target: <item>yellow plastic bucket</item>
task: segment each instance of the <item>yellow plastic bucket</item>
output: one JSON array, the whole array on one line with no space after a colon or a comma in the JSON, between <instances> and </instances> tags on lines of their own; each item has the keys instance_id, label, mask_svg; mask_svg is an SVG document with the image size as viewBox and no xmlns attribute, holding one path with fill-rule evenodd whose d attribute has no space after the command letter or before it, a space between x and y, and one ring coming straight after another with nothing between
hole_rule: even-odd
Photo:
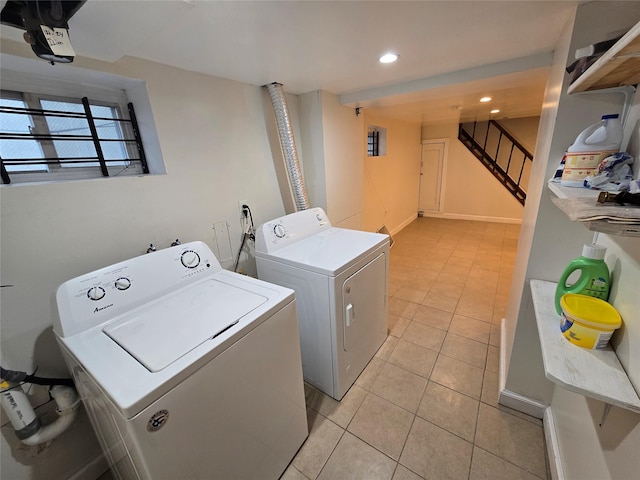
<instances>
[{"instance_id":1,"label":"yellow plastic bucket","mask_svg":"<svg viewBox=\"0 0 640 480\"><path fill-rule=\"evenodd\" d=\"M564 336L573 344L590 349L604 348L608 343L615 330L621 326L622 320L616 309L606 301L594 297L578 294L566 294L561 297L561 304L562 312L560 329Z\"/></svg>"}]
</instances>

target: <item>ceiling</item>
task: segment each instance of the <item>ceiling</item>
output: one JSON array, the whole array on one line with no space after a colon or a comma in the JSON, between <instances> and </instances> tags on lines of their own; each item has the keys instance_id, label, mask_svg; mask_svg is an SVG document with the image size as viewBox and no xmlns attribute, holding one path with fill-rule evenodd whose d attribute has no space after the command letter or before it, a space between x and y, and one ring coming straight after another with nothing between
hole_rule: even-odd
<instances>
[{"instance_id":1,"label":"ceiling","mask_svg":"<svg viewBox=\"0 0 640 480\"><path fill-rule=\"evenodd\" d=\"M287 93L299 94L321 89L336 94L345 105L375 110L392 117L425 123L460 118L467 120L488 118L489 108L500 108L496 118L539 115L552 51L567 21L573 13L577 1L225 1L199 0L88 0L69 21L70 40L77 55L113 62L127 55L207 74L256 85L279 82ZM22 42L22 30L2 25L0 38ZM396 63L384 66L376 60L389 50L401 55ZM479 98L486 95L493 97L491 104L480 105Z\"/></svg>"}]
</instances>

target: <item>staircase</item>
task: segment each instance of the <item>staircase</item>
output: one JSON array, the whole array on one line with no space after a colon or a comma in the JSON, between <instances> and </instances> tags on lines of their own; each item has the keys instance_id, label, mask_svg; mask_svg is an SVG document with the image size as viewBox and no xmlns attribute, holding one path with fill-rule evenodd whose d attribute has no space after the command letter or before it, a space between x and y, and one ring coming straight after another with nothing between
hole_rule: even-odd
<instances>
[{"instance_id":1,"label":"staircase","mask_svg":"<svg viewBox=\"0 0 640 480\"><path fill-rule=\"evenodd\" d=\"M526 202L526 189L533 160L533 155L496 121L490 120L482 122L464 123L459 125L459 139L523 206Z\"/></svg>"}]
</instances>

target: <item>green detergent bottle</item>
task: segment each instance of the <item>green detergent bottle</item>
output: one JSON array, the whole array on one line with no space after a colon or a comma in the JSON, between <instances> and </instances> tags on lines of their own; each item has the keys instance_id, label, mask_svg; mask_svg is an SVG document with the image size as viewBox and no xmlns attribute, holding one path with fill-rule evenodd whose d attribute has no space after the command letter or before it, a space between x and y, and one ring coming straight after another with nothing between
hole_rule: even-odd
<instances>
[{"instance_id":1,"label":"green detergent bottle","mask_svg":"<svg viewBox=\"0 0 640 480\"><path fill-rule=\"evenodd\" d=\"M604 261L604 257L606 252L606 247L595 244L587 244L583 246L582 256L572 260L563 272L558 282L555 294L555 308L558 314L562 313L560 302L561 297L567 293L581 294L601 299L607 301L610 288L610 276L608 267ZM567 286L567 280L570 275L577 270L581 272L578 280Z\"/></svg>"}]
</instances>

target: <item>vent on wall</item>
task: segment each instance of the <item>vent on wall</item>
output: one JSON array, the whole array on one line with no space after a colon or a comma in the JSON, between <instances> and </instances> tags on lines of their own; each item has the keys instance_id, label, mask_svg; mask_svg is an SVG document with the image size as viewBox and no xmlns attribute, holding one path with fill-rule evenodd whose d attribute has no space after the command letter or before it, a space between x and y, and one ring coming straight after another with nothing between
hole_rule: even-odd
<instances>
[{"instance_id":1,"label":"vent on wall","mask_svg":"<svg viewBox=\"0 0 640 480\"><path fill-rule=\"evenodd\" d=\"M390 248L393 246L394 242L394 241L390 233L385 225L383 225L375 231L377 232L375 233L380 233L385 234L389 236L390 244Z\"/></svg>"}]
</instances>

